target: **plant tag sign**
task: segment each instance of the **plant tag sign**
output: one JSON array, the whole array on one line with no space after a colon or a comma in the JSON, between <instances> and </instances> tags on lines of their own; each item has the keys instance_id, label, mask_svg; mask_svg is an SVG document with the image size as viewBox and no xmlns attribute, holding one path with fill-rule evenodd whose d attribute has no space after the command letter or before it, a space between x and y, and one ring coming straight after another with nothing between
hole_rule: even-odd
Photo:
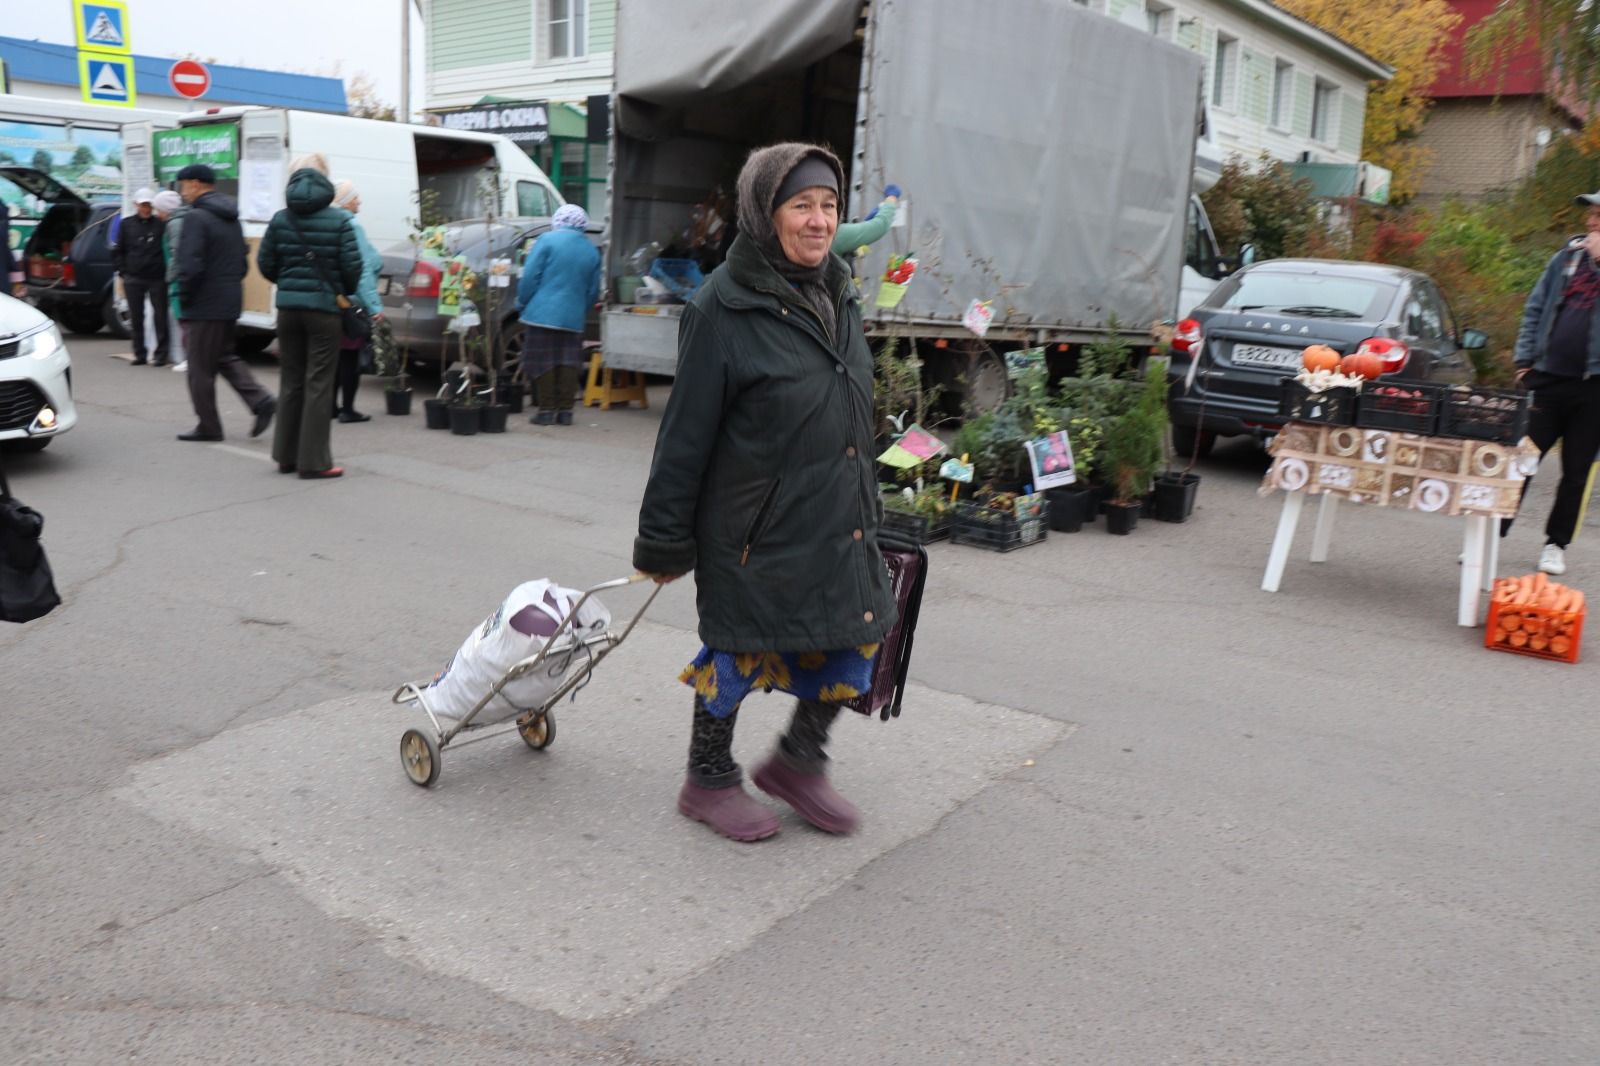
<instances>
[{"instance_id":1,"label":"plant tag sign","mask_svg":"<svg viewBox=\"0 0 1600 1066\"><path fill-rule=\"evenodd\" d=\"M963 326L980 338L985 336L994 316L992 302L974 299L967 308L963 317Z\"/></svg>"},{"instance_id":2,"label":"plant tag sign","mask_svg":"<svg viewBox=\"0 0 1600 1066\"><path fill-rule=\"evenodd\" d=\"M511 259L507 258L495 258L490 261L488 272L488 286L492 288L508 288L510 284Z\"/></svg>"},{"instance_id":3,"label":"plant tag sign","mask_svg":"<svg viewBox=\"0 0 1600 1066\"><path fill-rule=\"evenodd\" d=\"M474 302L469 299L464 299L460 302L458 314L452 318L447 327L447 331L464 334L473 328L481 325L481 319Z\"/></svg>"},{"instance_id":4,"label":"plant tag sign","mask_svg":"<svg viewBox=\"0 0 1600 1066\"><path fill-rule=\"evenodd\" d=\"M946 460L940 468L940 476L944 479L960 483L970 484L973 480L975 471L974 464L963 462L959 459L953 457Z\"/></svg>"},{"instance_id":5,"label":"plant tag sign","mask_svg":"<svg viewBox=\"0 0 1600 1066\"><path fill-rule=\"evenodd\" d=\"M1064 430L1032 440L1026 444L1036 490L1055 488L1075 483L1076 479L1075 468L1068 433Z\"/></svg>"}]
</instances>

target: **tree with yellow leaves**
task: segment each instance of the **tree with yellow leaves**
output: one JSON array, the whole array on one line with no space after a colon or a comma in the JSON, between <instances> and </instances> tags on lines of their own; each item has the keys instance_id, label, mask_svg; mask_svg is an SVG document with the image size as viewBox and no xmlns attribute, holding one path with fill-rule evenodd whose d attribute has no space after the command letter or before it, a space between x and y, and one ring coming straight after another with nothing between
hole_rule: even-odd
<instances>
[{"instance_id":1,"label":"tree with yellow leaves","mask_svg":"<svg viewBox=\"0 0 1600 1066\"><path fill-rule=\"evenodd\" d=\"M1393 171L1391 198L1403 201L1414 192L1428 158L1427 150L1413 141L1425 119L1430 100L1426 92L1440 71L1444 60L1442 48L1462 18L1446 0L1277 0L1278 6L1336 36L1396 70L1392 80L1372 83L1366 103L1362 158Z\"/></svg>"}]
</instances>

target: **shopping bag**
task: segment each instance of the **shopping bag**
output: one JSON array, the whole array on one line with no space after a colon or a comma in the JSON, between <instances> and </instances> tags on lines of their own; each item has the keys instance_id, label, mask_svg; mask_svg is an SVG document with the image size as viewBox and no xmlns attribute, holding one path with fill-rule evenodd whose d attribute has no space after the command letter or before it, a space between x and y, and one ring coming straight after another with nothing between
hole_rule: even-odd
<instances>
[{"instance_id":1,"label":"shopping bag","mask_svg":"<svg viewBox=\"0 0 1600 1066\"><path fill-rule=\"evenodd\" d=\"M879 714L884 721L900 715L915 633L928 570L928 555L921 543L883 527L879 533L878 543L889 573L891 588L898 610L898 621L885 638L874 662L871 683L867 692L848 702L848 706L865 715Z\"/></svg>"},{"instance_id":2,"label":"shopping bag","mask_svg":"<svg viewBox=\"0 0 1600 1066\"><path fill-rule=\"evenodd\" d=\"M439 717L455 719L465 716L514 665L537 654L553 637L562 620L573 611L583 593L543 579L522 583L507 596L496 612L475 628L432 682L424 690L429 708ZM571 627L564 629L543 664L536 670L504 685L500 695L472 720L475 725L504 721L525 710L541 706L555 693L572 669L581 667L586 660L583 639L605 631L612 621L608 610L594 597L588 598Z\"/></svg>"},{"instance_id":3,"label":"shopping bag","mask_svg":"<svg viewBox=\"0 0 1600 1066\"><path fill-rule=\"evenodd\" d=\"M61 603L54 585L52 572L40 540L44 517L12 496L4 472L0 469L0 620L22 624L47 614Z\"/></svg>"}]
</instances>

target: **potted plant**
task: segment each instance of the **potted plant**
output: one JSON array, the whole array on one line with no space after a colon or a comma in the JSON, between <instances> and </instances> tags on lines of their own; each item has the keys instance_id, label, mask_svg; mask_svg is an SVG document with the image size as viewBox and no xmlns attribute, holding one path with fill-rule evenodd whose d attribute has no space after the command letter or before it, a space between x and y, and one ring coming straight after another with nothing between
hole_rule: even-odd
<instances>
[{"instance_id":1,"label":"potted plant","mask_svg":"<svg viewBox=\"0 0 1600 1066\"><path fill-rule=\"evenodd\" d=\"M481 410L482 430L488 433L504 433L512 406L501 399L504 347L502 342L499 309L501 289L510 287L496 282L509 282L509 274L496 275L492 258L483 271L469 276L468 292L481 310L482 331L475 339L487 380L486 401ZM502 191L501 178L498 172L487 172L480 179L479 194L484 210L485 248L492 257L492 231L497 220Z\"/></svg>"},{"instance_id":2,"label":"potted plant","mask_svg":"<svg viewBox=\"0 0 1600 1066\"><path fill-rule=\"evenodd\" d=\"M1113 534L1126 535L1136 527L1143 496L1149 491L1152 478L1162 461L1162 443L1167 424L1165 368L1153 363L1146 370L1144 385L1131 409L1107 422L1103 444L1104 459L1112 480L1113 495L1107 506L1107 530Z\"/></svg>"},{"instance_id":3,"label":"potted plant","mask_svg":"<svg viewBox=\"0 0 1600 1066\"><path fill-rule=\"evenodd\" d=\"M409 351L395 344L392 331L385 320L375 324L372 337L376 375L388 380L385 395L387 414L397 416L410 415L412 394L407 370Z\"/></svg>"},{"instance_id":4,"label":"potted plant","mask_svg":"<svg viewBox=\"0 0 1600 1066\"><path fill-rule=\"evenodd\" d=\"M950 530L950 516L954 506L943 483L935 480L916 486L886 486L882 498L884 506L883 526L909 535L919 543L926 544L948 537Z\"/></svg>"}]
</instances>

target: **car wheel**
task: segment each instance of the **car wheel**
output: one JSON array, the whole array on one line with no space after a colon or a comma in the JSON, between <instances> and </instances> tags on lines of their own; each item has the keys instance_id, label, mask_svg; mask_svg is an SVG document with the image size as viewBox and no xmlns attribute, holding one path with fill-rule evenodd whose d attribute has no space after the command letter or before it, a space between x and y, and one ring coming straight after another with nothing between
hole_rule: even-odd
<instances>
[{"instance_id":1,"label":"car wheel","mask_svg":"<svg viewBox=\"0 0 1600 1066\"><path fill-rule=\"evenodd\" d=\"M1176 452L1186 458L1204 458L1209 455L1216 440L1216 432L1200 430L1198 426L1188 426L1175 423L1171 426L1173 447Z\"/></svg>"},{"instance_id":2,"label":"car wheel","mask_svg":"<svg viewBox=\"0 0 1600 1066\"><path fill-rule=\"evenodd\" d=\"M71 307L61 309L57 314L58 319L65 328L74 334L91 335L99 332L105 323L100 308Z\"/></svg>"},{"instance_id":3,"label":"car wheel","mask_svg":"<svg viewBox=\"0 0 1600 1066\"><path fill-rule=\"evenodd\" d=\"M106 297L102 306L100 316L105 326L112 335L120 339L130 339L132 334L131 315L124 304L120 309L113 292Z\"/></svg>"}]
</instances>

